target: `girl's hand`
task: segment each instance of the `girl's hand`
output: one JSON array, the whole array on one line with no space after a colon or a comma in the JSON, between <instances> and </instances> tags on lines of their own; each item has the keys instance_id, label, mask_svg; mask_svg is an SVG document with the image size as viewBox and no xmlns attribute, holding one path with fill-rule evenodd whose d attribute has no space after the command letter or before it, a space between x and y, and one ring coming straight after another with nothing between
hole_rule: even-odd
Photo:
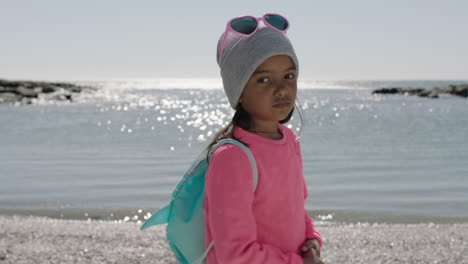
<instances>
[{"instance_id":1,"label":"girl's hand","mask_svg":"<svg viewBox=\"0 0 468 264\"><path fill-rule=\"evenodd\" d=\"M305 257L303 259L303 264L325 264L315 253L315 251L311 250L312 252L311 256Z\"/></svg>"},{"instance_id":2,"label":"girl's hand","mask_svg":"<svg viewBox=\"0 0 468 264\"><path fill-rule=\"evenodd\" d=\"M301 248L302 256L305 257L309 257L313 255L314 255L320 258L320 245L317 239L309 239L305 241Z\"/></svg>"}]
</instances>

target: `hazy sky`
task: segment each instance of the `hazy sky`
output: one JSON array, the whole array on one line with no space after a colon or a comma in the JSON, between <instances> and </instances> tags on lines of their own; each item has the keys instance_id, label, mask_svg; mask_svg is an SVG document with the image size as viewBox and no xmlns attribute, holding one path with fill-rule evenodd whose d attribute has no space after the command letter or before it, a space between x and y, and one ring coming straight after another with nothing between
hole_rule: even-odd
<instances>
[{"instance_id":1,"label":"hazy sky","mask_svg":"<svg viewBox=\"0 0 468 264\"><path fill-rule=\"evenodd\" d=\"M21 79L93 80L100 79L181 77L186 78L219 78L219 70L215 57L217 40L224 30L226 22L234 16L248 15L260 16L268 12L280 13L287 17L291 24L288 34L294 46L300 62L300 78L321 80L352 79L468 79L468 1L441 0L437 1L408 0L278 1L239 1L158 1L82 0L78 1L56 0L26 1L18 0L0 1L0 78Z\"/></svg>"}]
</instances>

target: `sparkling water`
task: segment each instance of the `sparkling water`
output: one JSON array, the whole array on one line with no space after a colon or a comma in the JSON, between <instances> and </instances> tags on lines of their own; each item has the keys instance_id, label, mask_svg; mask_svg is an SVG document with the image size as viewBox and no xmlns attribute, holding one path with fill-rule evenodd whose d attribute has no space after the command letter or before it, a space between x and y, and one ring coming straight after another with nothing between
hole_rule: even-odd
<instances>
[{"instance_id":1,"label":"sparkling water","mask_svg":"<svg viewBox=\"0 0 468 264\"><path fill-rule=\"evenodd\" d=\"M207 146L214 135L229 122L233 114L218 80L204 79L192 80L165 79L155 80L108 81L79 83L100 87L95 94L82 96L76 103L61 103L39 102L35 105L17 106L0 103L0 211L8 213L25 213L56 212L62 215L83 214L112 215L151 212L168 202L173 189L194 158ZM390 221L399 217L412 217L416 219L449 218L468 219L468 101L464 98L448 95L435 99L398 95L372 95L371 90L383 87L431 87L462 83L458 81L301 81L298 93L303 119L296 112L288 126L300 135L304 164L304 171L309 191L306 207L313 212L318 212L320 219L364 219L377 218Z\"/></svg>"}]
</instances>

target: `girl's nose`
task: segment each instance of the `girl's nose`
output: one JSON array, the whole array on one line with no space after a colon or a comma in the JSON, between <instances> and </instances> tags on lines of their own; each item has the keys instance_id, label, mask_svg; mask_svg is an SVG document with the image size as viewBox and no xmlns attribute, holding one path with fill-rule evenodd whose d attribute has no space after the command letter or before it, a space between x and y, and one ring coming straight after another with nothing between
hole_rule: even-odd
<instances>
[{"instance_id":1,"label":"girl's nose","mask_svg":"<svg viewBox=\"0 0 468 264\"><path fill-rule=\"evenodd\" d=\"M283 81L279 81L277 85L275 95L279 97L282 97L288 93L288 85L289 85L287 81L285 80L281 80Z\"/></svg>"}]
</instances>

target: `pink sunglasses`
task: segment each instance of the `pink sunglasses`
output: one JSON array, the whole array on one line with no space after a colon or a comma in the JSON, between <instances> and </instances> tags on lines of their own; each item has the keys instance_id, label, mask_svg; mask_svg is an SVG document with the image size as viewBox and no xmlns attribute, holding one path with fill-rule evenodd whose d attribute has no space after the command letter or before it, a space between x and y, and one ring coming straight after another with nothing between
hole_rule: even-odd
<instances>
[{"instance_id":1,"label":"pink sunglasses","mask_svg":"<svg viewBox=\"0 0 468 264\"><path fill-rule=\"evenodd\" d=\"M220 61L224 51L226 44L226 39L229 32L242 36L247 37L252 36L258 29L259 22L263 21L266 26L271 28L277 31L282 33L286 33L289 27L289 22L284 16L277 14L272 13L268 13L258 18L251 16L245 16L237 17L232 19L227 22L226 29L224 33L222 42L218 58L218 61Z\"/></svg>"}]
</instances>

